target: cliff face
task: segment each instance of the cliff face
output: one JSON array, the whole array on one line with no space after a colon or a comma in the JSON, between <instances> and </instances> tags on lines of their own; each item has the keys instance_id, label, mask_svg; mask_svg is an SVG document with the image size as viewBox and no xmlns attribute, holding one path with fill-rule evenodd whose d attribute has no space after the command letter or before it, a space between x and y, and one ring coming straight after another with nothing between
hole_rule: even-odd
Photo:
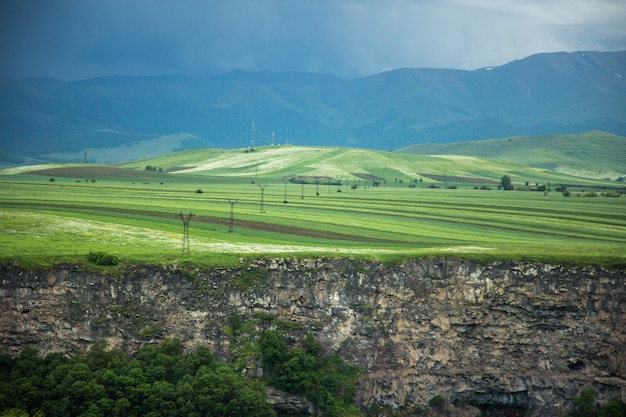
<instances>
[{"instance_id":1,"label":"cliff face","mask_svg":"<svg viewBox=\"0 0 626 417\"><path fill-rule=\"evenodd\" d=\"M174 266L125 268L114 276L87 273L70 266L42 272L6 268L1 272L0 345L15 353L30 344L45 353L56 351L71 353L85 352L97 340L106 339L111 346L134 350L141 344L168 337L179 337L187 347L210 346L217 356L228 356L229 340L225 333L227 319L233 312L249 318L262 311L301 325L294 338L304 331L313 333L329 352L337 352L346 360L367 370L358 391L358 403L364 406L374 403L391 406L424 405L435 395L490 404L539 408L560 407L583 387L595 387L601 401L616 400L626 401L626 294L625 271L517 263L497 263L487 266L452 260L414 260L394 265L343 259L305 260L268 259L251 262L237 269L188 270Z\"/></svg>"}]
</instances>

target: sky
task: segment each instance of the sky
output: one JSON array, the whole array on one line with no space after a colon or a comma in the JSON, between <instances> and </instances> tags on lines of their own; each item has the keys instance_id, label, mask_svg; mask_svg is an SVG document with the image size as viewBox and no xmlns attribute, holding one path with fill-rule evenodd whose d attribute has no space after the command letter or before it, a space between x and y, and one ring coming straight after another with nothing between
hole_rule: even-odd
<instances>
[{"instance_id":1,"label":"sky","mask_svg":"<svg viewBox=\"0 0 626 417\"><path fill-rule=\"evenodd\" d=\"M564 51L626 51L626 0L168 0L0 0L0 74L11 78L42 77L76 80L109 75L155 75L176 74L204 75L240 69L254 71L300 71L326 73L350 79L399 68L451 68L468 70L499 65L537 53Z\"/></svg>"}]
</instances>

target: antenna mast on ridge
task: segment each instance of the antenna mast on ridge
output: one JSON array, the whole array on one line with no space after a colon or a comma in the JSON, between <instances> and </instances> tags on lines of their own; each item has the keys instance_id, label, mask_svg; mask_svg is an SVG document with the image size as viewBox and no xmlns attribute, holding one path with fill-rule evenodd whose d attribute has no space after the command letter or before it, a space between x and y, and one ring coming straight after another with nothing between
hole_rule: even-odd
<instances>
[{"instance_id":1,"label":"antenna mast on ridge","mask_svg":"<svg viewBox=\"0 0 626 417\"><path fill-rule=\"evenodd\" d=\"M256 132L255 123L256 122L252 121L251 129L250 148L252 150L254 150L255 142L255 134Z\"/></svg>"}]
</instances>

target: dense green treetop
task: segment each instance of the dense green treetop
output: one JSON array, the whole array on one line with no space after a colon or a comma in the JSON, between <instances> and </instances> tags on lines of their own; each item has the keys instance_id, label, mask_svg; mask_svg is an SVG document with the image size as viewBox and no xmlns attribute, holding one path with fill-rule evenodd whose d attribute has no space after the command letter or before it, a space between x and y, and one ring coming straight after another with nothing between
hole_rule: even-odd
<instances>
[{"instance_id":1,"label":"dense green treetop","mask_svg":"<svg viewBox=\"0 0 626 417\"><path fill-rule=\"evenodd\" d=\"M266 402L263 384L243 376L225 363L217 362L206 348L198 348L195 352L184 354L180 340L172 339L164 342L161 346L147 345L141 348L135 357L119 350L105 350L103 343L98 343L87 355L68 358L56 352L41 358L35 349L26 347L19 357L13 358L5 354L0 357L0 410L4 410L3 415L34 415L38 412L47 417L76 416L90 417L103 416L257 416L267 417L275 415L271 404Z\"/></svg>"}]
</instances>

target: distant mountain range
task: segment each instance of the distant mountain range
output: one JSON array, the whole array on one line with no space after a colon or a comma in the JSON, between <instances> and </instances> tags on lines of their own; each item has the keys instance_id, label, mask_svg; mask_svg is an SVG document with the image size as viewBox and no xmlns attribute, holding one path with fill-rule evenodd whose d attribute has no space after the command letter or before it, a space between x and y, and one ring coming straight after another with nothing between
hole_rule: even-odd
<instances>
[{"instance_id":1,"label":"distant mountain range","mask_svg":"<svg viewBox=\"0 0 626 417\"><path fill-rule=\"evenodd\" d=\"M116 76L69 82L52 79L0 79L0 158L17 158L21 155L44 156L68 160L79 159L87 148L95 159L98 150L117 148L115 155L107 154L107 161L133 159L139 155L124 155L124 149L142 150L148 157L153 144L160 144L159 152L206 147L249 147L253 135L251 125L255 121L254 142L256 146L287 142L299 145L330 145L390 150L421 143L444 143L513 136L585 132L597 129L626 137L626 51L616 52L541 53L501 66L470 71L438 69L401 69L347 81L330 75L310 73L281 73L237 71L205 77L185 76L138 77Z\"/></svg>"}]
</instances>

